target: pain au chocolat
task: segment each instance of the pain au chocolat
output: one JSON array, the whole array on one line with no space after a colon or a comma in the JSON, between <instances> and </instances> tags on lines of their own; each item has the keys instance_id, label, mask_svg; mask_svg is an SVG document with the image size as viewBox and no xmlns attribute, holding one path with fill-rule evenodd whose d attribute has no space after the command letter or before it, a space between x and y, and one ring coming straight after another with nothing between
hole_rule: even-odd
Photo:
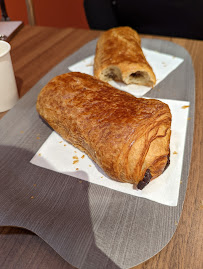
<instances>
[{"instance_id":1,"label":"pain au chocolat","mask_svg":"<svg viewBox=\"0 0 203 269\"><path fill-rule=\"evenodd\" d=\"M141 46L141 41L139 36L136 31L129 27L117 27L104 32L98 40L96 48L94 64L94 76L101 80L106 81L114 80L123 82L126 84L136 84L148 86L154 86L156 82L156 78L154 73L151 67L147 61L143 53Z\"/></svg>"},{"instance_id":2,"label":"pain au chocolat","mask_svg":"<svg viewBox=\"0 0 203 269\"><path fill-rule=\"evenodd\" d=\"M37 110L43 119L64 139L88 155L92 160L98 164L109 177L118 181L131 183L136 185L141 189L151 180L161 175L169 163L169 149L171 130L171 114L168 105L158 100L151 99L137 98L132 95L117 89L105 82L99 80L92 76L76 72L64 74L55 77L42 89L38 97L37 104Z\"/></svg>"}]
</instances>

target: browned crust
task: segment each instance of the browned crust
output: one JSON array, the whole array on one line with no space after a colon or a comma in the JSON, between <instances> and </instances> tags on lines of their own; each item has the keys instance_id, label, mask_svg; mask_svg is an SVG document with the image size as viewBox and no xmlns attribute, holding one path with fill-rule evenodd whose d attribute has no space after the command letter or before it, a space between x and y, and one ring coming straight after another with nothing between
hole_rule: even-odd
<instances>
[{"instance_id":1,"label":"browned crust","mask_svg":"<svg viewBox=\"0 0 203 269\"><path fill-rule=\"evenodd\" d=\"M100 81L93 77L82 73L73 72L55 77L43 88L38 97L37 104L37 110L42 117L47 121L50 126L66 140L86 153L93 160L112 178L119 181L134 183L138 183L144 176L147 169L150 169L152 178L159 176L164 170L169 152L171 117L170 109L166 104L160 101L151 99L137 98L125 92L116 89L112 87L107 83Z\"/></svg>"},{"instance_id":2,"label":"browned crust","mask_svg":"<svg viewBox=\"0 0 203 269\"><path fill-rule=\"evenodd\" d=\"M141 42L138 33L130 27L116 27L118 28L113 28L103 33L100 37L97 43L94 64L94 76L104 81L108 81L112 79L122 81L127 84L131 84L134 83L149 86L153 86L156 82L156 78L154 73L151 67L147 61L145 57L141 48ZM141 80L136 77L139 74L143 74L145 77ZM117 72L119 76L111 76L111 72ZM132 74L136 74L133 78ZM105 75L108 74L108 76Z\"/></svg>"}]
</instances>

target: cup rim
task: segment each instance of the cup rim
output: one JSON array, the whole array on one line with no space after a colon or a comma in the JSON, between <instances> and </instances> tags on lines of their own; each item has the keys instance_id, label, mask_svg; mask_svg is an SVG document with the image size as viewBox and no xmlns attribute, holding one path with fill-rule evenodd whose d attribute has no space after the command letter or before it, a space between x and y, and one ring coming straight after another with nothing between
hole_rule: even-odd
<instances>
[{"instance_id":1,"label":"cup rim","mask_svg":"<svg viewBox=\"0 0 203 269\"><path fill-rule=\"evenodd\" d=\"M11 48L10 44L8 42L1 40L0 39L0 44L3 43L7 45L7 50L1 54L0 52L0 57L4 56L5 55L9 52L10 52Z\"/></svg>"}]
</instances>

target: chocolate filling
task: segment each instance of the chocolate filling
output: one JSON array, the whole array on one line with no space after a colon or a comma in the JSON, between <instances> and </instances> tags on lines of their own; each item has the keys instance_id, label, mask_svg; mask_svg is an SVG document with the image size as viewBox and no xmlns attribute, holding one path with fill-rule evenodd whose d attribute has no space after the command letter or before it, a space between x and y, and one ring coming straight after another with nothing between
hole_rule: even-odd
<instances>
[{"instance_id":1,"label":"chocolate filling","mask_svg":"<svg viewBox=\"0 0 203 269\"><path fill-rule=\"evenodd\" d=\"M170 154L168 154L167 157L167 162L163 172L167 169L170 164Z\"/></svg>"},{"instance_id":2,"label":"chocolate filling","mask_svg":"<svg viewBox=\"0 0 203 269\"><path fill-rule=\"evenodd\" d=\"M143 77L143 73L141 71L137 71L137 72L131 74L130 76L134 78L138 78Z\"/></svg>"},{"instance_id":3,"label":"chocolate filling","mask_svg":"<svg viewBox=\"0 0 203 269\"><path fill-rule=\"evenodd\" d=\"M113 73L110 73L106 76L109 78L114 80L116 77L117 76Z\"/></svg>"},{"instance_id":4,"label":"chocolate filling","mask_svg":"<svg viewBox=\"0 0 203 269\"><path fill-rule=\"evenodd\" d=\"M114 69L109 69L108 73L104 75L107 76L105 77L115 80L117 77L114 71Z\"/></svg>"},{"instance_id":5,"label":"chocolate filling","mask_svg":"<svg viewBox=\"0 0 203 269\"><path fill-rule=\"evenodd\" d=\"M142 180L138 183L137 188L141 190L149 183L151 178L152 178L152 176L150 172L150 169L147 169L145 173L145 175L143 179L144 180Z\"/></svg>"},{"instance_id":6,"label":"chocolate filling","mask_svg":"<svg viewBox=\"0 0 203 269\"><path fill-rule=\"evenodd\" d=\"M147 169L144 177L143 180L142 180L138 183L137 188L141 190L149 183L152 177L151 172L150 174L150 169ZM167 169L170 164L170 154L168 154L167 158L167 162L163 172Z\"/></svg>"}]
</instances>

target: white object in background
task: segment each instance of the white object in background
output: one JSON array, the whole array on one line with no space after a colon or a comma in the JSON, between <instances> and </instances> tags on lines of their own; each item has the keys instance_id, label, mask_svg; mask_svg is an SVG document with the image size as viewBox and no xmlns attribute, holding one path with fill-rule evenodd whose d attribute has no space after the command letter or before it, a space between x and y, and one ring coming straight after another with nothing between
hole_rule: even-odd
<instances>
[{"instance_id":1,"label":"white object in background","mask_svg":"<svg viewBox=\"0 0 203 269\"><path fill-rule=\"evenodd\" d=\"M2 112L10 109L15 105L19 98L18 96L18 92L15 78L11 59L10 55L10 51L11 47L10 44L4 41L0 41L0 112Z\"/></svg>"},{"instance_id":2,"label":"white object in background","mask_svg":"<svg viewBox=\"0 0 203 269\"><path fill-rule=\"evenodd\" d=\"M23 25L23 22L21 21L0 21L0 35L5 35L7 37L6 41L10 41L13 36L20 30Z\"/></svg>"}]
</instances>

